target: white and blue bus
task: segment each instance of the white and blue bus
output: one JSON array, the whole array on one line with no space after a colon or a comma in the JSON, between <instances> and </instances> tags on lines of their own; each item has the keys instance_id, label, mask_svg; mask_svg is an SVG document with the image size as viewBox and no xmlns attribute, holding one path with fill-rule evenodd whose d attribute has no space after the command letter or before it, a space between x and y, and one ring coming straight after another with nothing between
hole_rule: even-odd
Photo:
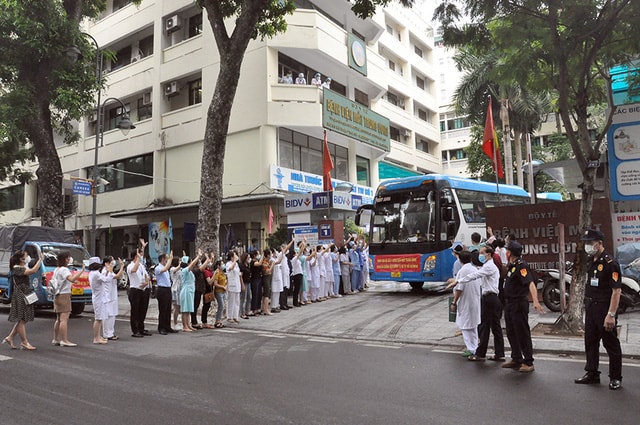
<instances>
[{"instance_id":1,"label":"white and blue bus","mask_svg":"<svg viewBox=\"0 0 640 425\"><path fill-rule=\"evenodd\" d=\"M431 289L441 289L448 278L452 277L453 256L450 249L455 241L469 246L471 233L476 232L486 236L485 211L489 207L530 204L529 193L517 186L504 185L445 175L430 174L419 176L384 180L376 191L373 205L364 205L357 212L356 223L360 225L369 224L369 253L372 263L370 280L408 282L414 288L427 287ZM362 223L366 209L370 211L370 223Z\"/></svg>"}]
</instances>

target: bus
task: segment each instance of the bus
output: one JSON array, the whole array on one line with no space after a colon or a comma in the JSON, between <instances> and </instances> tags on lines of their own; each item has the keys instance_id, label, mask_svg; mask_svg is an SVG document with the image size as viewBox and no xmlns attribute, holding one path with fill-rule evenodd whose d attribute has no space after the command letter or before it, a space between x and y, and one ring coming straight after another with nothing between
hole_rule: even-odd
<instances>
[{"instance_id":1,"label":"bus","mask_svg":"<svg viewBox=\"0 0 640 425\"><path fill-rule=\"evenodd\" d=\"M446 175L430 174L386 180L381 183L376 192L373 205L361 205L356 214L356 224L369 227L369 252L371 263L370 280L407 282L414 288L441 290L446 286L446 280L452 277L452 267L455 259L450 250L454 243L471 244L470 236L474 231L486 236L485 209L500 206L524 205L530 203L530 194L519 186L505 185ZM366 216L371 216L365 224Z\"/></svg>"}]
</instances>

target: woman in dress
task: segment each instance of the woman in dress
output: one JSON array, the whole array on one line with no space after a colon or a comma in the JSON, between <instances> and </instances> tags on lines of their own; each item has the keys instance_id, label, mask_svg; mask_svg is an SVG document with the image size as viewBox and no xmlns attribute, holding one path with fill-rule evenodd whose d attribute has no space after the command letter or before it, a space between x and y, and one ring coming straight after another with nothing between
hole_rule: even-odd
<instances>
[{"instance_id":1,"label":"woman in dress","mask_svg":"<svg viewBox=\"0 0 640 425\"><path fill-rule=\"evenodd\" d=\"M251 300L252 313L248 316L259 315L260 313L260 305L262 298L262 268L261 257L258 250L250 251L250 261L251 281L252 301Z\"/></svg>"},{"instance_id":2,"label":"woman in dress","mask_svg":"<svg viewBox=\"0 0 640 425\"><path fill-rule=\"evenodd\" d=\"M271 315L270 308L271 287L272 277L272 271L273 263L271 259L271 252L269 249L265 249L263 253L262 264L262 300L261 313L264 315Z\"/></svg>"},{"instance_id":3,"label":"woman in dress","mask_svg":"<svg viewBox=\"0 0 640 425\"><path fill-rule=\"evenodd\" d=\"M19 250L10 258L10 269L12 273L13 287L11 295L11 303L9 316L8 320L15 323L9 335L2 340L2 343L8 345L13 349L17 348L14 344L13 339L17 333L20 337L22 341L20 345L21 349L30 350L37 349L29 343L26 333L26 322L34 320L34 305L26 303L25 296L32 291L29 281L29 276L37 272L40 267L43 257L42 252L33 267L29 268L28 264L32 260L25 251Z\"/></svg>"},{"instance_id":4,"label":"woman in dress","mask_svg":"<svg viewBox=\"0 0 640 425\"><path fill-rule=\"evenodd\" d=\"M203 254L199 251L197 256L189 263L189 257L185 255L182 258L182 269L180 273L181 277L182 285L180 293L180 307L182 318L183 332L191 332L195 330L191 324L191 313L194 312L195 284L195 276L192 270L198 267L199 259Z\"/></svg>"},{"instance_id":5,"label":"woman in dress","mask_svg":"<svg viewBox=\"0 0 640 425\"><path fill-rule=\"evenodd\" d=\"M73 259L68 251L60 251L57 256L57 268L54 270L52 278L56 291L53 304L56 315L56 320L54 324L54 331L52 345L67 347L74 347L78 345L68 340L68 320L72 309L71 300L71 289L72 283L76 282L84 271L84 264L79 272L72 274L68 267L73 265Z\"/></svg>"},{"instance_id":6,"label":"woman in dress","mask_svg":"<svg viewBox=\"0 0 640 425\"><path fill-rule=\"evenodd\" d=\"M228 298L228 321L232 323L239 323L239 319L241 284L241 273L238 264L238 256L236 252L232 251L227 256L226 270Z\"/></svg>"},{"instance_id":7,"label":"woman in dress","mask_svg":"<svg viewBox=\"0 0 640 425\"><path fill-rule=\"evenodd\" d=\"M171 287L172 298L173 316L173 326L177 326L178 322L177 321L180 314L180 293L182 284L181 279L181 267L180 258L174 257L172 260L170 271L170 276L172 284Z\"/></svg>"}]
</instances>

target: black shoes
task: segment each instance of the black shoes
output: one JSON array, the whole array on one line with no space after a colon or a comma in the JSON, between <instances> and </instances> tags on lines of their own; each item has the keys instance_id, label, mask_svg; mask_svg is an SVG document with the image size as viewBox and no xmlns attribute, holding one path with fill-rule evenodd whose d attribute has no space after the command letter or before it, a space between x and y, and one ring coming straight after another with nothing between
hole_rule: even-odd
<instances>
[{"instance_id":1,"label":"black shoes","mask_svg":"<svg viewBox=\"0 0 640 425\"><path fill-rule=\"evenodd\" d=\"M179 331L172 328L170 329L168 329L167 332L170 333L178 333Z\"/></svg>"},{"instance_id":2,"label":"black shoes","mask_svg":"<svg viewBox=\"0 0 640 425\"><path fill-rule=\"evenodd\" d=\"M152 336L152 335L149 331L145 330L142 333L143 336Z\"/></svg>"},{"instance_id":3,"label":"black shoes","mask_svg":"<svg viewBox=\"0 0 640 425\"><path fill-rule=\"evenodd\" d=\"M609 388L611 390L617 390L621 388L621 380L615 379L610 379Z\"/></svg>"},{"instance_id":4,"label":"black shoes","mask_svg":"<svg viewBox=\"0 0 640 425\"><path fill-rule=\"evenodd\" d=\"M157 332L161 335L168 335L168 333L164 330L160 330Z\"/></svg>"},{"instance_id":5,"label":"black shoes","mask_svg":"<svg viewBox=\"0 0 640 425\"><path fill-rule=\"evenodd\" d=\"M574 382L577 384L599 384L600 382L600 376L599 372L586 372L585 375L580 378L575 379ZM620 381L618 381L618 384L620 384ZM614 381L613 379L612 382Z\"/></svg>"},{"instance_id":6,"label":"black shoes","mask_svg":"<svg viewBox=\"0 0 640 425\"><path fill-rule=\"evenodd\" d=\"M143 335L140 333L135 333L131 335L132 337L137 338L143 338Z\"/></svg>"}]
</instances>

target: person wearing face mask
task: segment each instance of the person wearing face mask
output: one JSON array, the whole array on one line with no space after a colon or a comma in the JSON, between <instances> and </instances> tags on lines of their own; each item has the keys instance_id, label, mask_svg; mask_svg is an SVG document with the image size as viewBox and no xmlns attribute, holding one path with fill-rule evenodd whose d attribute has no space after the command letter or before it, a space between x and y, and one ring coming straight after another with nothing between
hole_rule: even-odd
<instances>
[{"instance_id":1,"label":"person wearing face mask","mask_svg":"<svg viewBox=\"0 0 640 425\"><path fill-rule=\"evenodd\" d=\"M102 260L98 257L91 257L89 261L89 268L90 272L88 277L92 293L92 301L94 312L93 335L93 344L105 344L109 341L103 337L103 321L108 318L108 314L105 293L106 286L110 285L115 276L112 263L110 259Z\"/></svg>"},{"instance_id":2,"label":"person wearing face mask","mask_svg":"<svg viewBox=\"0 0 640 425\"><path fill-rule=\"evenodd\" d=\"M54 311L56 314L56 320L54 324L54 332L52 345L67 347L74 347L78 345L68 340L67 332L68 328L68 321L71 310L71 286L80 276L84 271L84 264L79 272L73 274L68 268L73 265L73 259L68 251L60 251L57 256L57 267L54 271L52 278L55 282L56 293L54 299Z\"/></svg>"},{"instance_id":3,"label":"person wearing face mask","mask_svg":"<svg viewBox=\"0 0 640 425\"><path fill-rule=\"evenodd\" d=\"M300 241L294 249L294 254L291 260L291 272L292 294L292 301L294 307L301 307L300 298L300 292L302 287L303 279L303 264L301 260L303 253L305 247L304 242Z\"/></svg>"},{"instance_id":4,"label":"person wearing face mask","mask_svg":"<svg viewBox=\"0 0 640 425\"><path fill-rule=\"evenodd\" d=\"M260 308L262 299L262 268L261 257L258 250L250 251L250 256L249 265L251 277L250 283L251 289L251 313L247 316L253 316L261 314Z\"/></svg>"},{"instance_id":5,"label":"person wearing face mask","mask_svg":"<svg viewBox=\"0 0 640 425\"><path fill-rule=\"evenodd\" d=\"M516 241L511 240L506 248L509 264L504 286L505 306L505 318L507 337L511 347L511 361L504 364L502 368L516 369L523 373L534 372L532 343L528 319L529 305L528 296L532 298L535 311L545 313L538 300L537 288L529 265L521 258L522 252L522 245Z\"/></svg>"},{"instance_id":6,"label":"person wearing face mask","mask_svg":"<svg viewBox=\"0 0 640 425\"><path fill-rule=\"evenodd\" d=\"M574 380L576 384L600 384L599 357L600 339L609 357L609 389L614 390L621 388L622 372L622 355L620 343L617 334L617 310L621 293L621 270L617 261L603 249L604 234L597 230L588 230L581 239L585 244L585 250L589 257L588 279L585 290L585 332L584 336L586 357L585 376Z\"/></svg>"},{"instance_id":7,"label":"person wearing face mask","mask_svg":"<svg viewBox=\"0 0 640 425\"><path fill-rule=\"evenodd\" d=\"M20 348L26 350L35 350L36 348L29 343L26 333L26 322L34 320L34 305L26 303L25 296L32 292L31 286L29 280L29 276L37 272L40 267L43 257L42 252L33 267L29 267L31 259L25 251L19 250L10 258L10 269L12 273L12 281L13 285L12 289L10 310L8 320L15 323L9 335L2 340L2 344L6 344L12 349L16 349L13 340L16 334L20 335L21 341Z\"/></svg>"},{"instance_id":8,"label":"person wearing face mask","mask_svg":"<svg viewBox=\"0 0 640 425\"><path fill-rule=\"evenodd\" d=\"M111 280L107 280L104 285L104 300L106 312L106 317L103 321L103 336L108 340L114 341L119 339L119 337L115 335L115 326L116 318L119 312L118 303L118 282L124 273L125 268L123 259L118 258L119 270ZM106 267L108 263L113 271L117 261L111 256L106 256L103 260L103 267Z\"/></svg>"},{"instance_id":9,"label":"person wearing face mask","mask_svg":"<svg viewBox=\"0 0 640 425\"><path fill-rule=\"evenodd\" d=\"M470 252L466 251L461 251L459 255L460 260L463 265L454 279L450 279L450 285L455 285L453 300L450 307L451 310L457 313L455 322L461 331L466 348L462 355L468 358L475 355L478 345L478 326L481 320L480 309L481 285L473 279L466 279L466 277L478 272L472 262L472 256Z\"/></svg>"},{"instance_id":10,"label":"person wearing face mask","mask_svg":"<svg viewBox=\"0 0 640 425\"><path fill-rule=\"evenodd\" d=\"M504 361L504 339L500 321L502 314L502 307L498 296L500 272L493 259L494 252L492 246L486 245L480 248L478 256L478 261L482 264L481 268L458 279L450 279L450 285L454 285L458 283L466 283L476 280L480 280L481 294L480 310L481 316L478 330L479 342L474 354L469 356L467 360L474 361L481 361L485 360L490 333L494 333L495 355L489 360L500 361Z\"/></svg>"}]
</instances>

